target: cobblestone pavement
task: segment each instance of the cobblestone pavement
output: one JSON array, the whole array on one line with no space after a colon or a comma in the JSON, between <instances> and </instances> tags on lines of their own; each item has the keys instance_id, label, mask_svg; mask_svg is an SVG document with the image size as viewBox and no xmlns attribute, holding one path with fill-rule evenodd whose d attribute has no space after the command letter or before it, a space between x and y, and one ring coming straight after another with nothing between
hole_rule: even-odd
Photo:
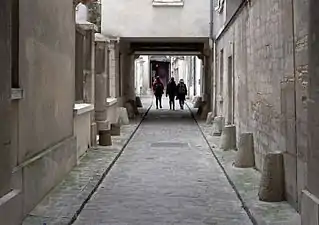
<instances>
[{"instance_id":1,"label":"cobblestone pavement","mask_svg":"<svg viewBox=\"0 0 319 225\"><path fill-rule=\"evenodd\" d=\"M79 225L175 225L248 225L252 224L235 193L213 156L198 127L188 111L169 111L165 98L164 110L151 110L139 129L126 148L124 152L80 214L74 224Z\"/></svg>"},{"instance_id":2,"label":"cobblestone pavement","mask_svg":"<svg viewBox=\"0 0 319 225\"><path fill-rule=\"evenodd\" d=\"M90 149L87 153L81 160L80 164L73 169L60 184L57 185L35 208L24 220L23 225L65 225L70 224L86 201L93 192L95 188L116 159L119 155L132 134L135 131L141 120L141 116L133 120L130 121L130 125L121 126L121 136L112 137L113 146L103 147L100 146L94 149ZM150 106L152 102L152 98L147 98L143 97L142 100L144 108L140 110L142 116Z\"/></svg>"},{"instance_id":3,"label":"cobblestone pavement","mask_svg":"<svg viewBox=\"0 0 319 225\"><path fill-rule=\"evenodd\" d=\"M253 168L236 168L233 164L235 160L236 156L236 151L224 151L219 148L220 137L212 136L212 129L211 125L207 125L204 121L199 121L199 125L206 137L208 142L213 149L216 156L219 160L231 180L235 186L250 212L256 221L260 225L300 225L301 223L299 214L286 202L265 202L259 201L258 196L259 185L261 176L261 173Z\"/></svg>"}]
</instances>

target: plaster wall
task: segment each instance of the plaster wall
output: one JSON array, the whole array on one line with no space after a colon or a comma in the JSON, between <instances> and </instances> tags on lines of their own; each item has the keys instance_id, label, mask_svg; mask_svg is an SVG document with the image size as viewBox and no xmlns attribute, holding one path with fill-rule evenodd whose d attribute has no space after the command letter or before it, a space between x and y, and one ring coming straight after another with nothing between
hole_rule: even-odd
<instances>
[{"instance_id":1,"label":"plaster wall","mask_svg":"<svg viewBox=\"0 0 319 225\"><path fill-rule=\"evenodd\" d=\"M102 33L107 36L128 37L209 37L210 29L210 0L205 0L201 1L195 0L185 0L183 6L154 6L152 0L102 0Z\"/></svg>"}]
</instances>

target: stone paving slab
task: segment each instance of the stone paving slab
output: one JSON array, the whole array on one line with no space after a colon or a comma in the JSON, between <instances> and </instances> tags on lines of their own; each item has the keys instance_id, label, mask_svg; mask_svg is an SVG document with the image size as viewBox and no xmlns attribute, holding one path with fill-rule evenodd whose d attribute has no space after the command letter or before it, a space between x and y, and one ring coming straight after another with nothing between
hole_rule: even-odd
<instances>
[{"instance_id":1,"label":"stone paving slab","mask_svg":"<svg viewBox=\"0 0 319 225\"><path fill-rule=\"evenodd\" d=\"M147 116L119 159L108 174L75 222L75 225L207 225L248 225L252 224L235 192L229 183L211 152L197 125L190 115L189 111L169 111L166 100L164 99L164 110L152 110Z\"/></svg>"},{"instance_id":2,"label":"stone paving slab","mask_svg":"<svg viewBox=\"0 0 319 225\"><path fill-rule=\"evenodd\" d=\"M245 203L258 225L301 225L299 214L286 202L270 203L259 201L258 196L259 184L261 176L260 172L252 168L237 168L233 166L236 155L236 151L224 151L219 148L220 137L211 135L211 125L207 125L205 121L197 120L198 124L205 136L214 153L222 165L230 179L233 183L242 199ZM195 114L196 110L192 108L193 114ZM188 103L189 107L193 107L191 103Z\"/></svg>"},{"instance_id":3,"label":"stone paving slab","mask_svg":"<svg viewBox=\"0 0 319 225\"><path fill-rule=\"evenodd\" d=\"M140 109L141 113L141 117L136 118L135 120L131 121L130 125L125 125L121 127L121 136L112 137L113 145L106 147L99 147L89 150L85 156L81 160L80 164L74 168L60 184L56 186L26 218L23 223L23 225L65 225L70 224L72 220L76 218L77 214L83 207L83 205L88 199L103 177L110 168L119 155L133 133L137 128L142 118L152 103L152 98L142 98L144 108Z\"/></svg>"}]
</instances>

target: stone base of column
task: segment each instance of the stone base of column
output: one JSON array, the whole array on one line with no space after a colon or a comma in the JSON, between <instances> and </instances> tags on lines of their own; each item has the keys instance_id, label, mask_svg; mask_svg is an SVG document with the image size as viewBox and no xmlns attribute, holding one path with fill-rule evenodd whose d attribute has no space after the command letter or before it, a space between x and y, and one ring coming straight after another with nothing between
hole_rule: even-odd
<instances>
[{"instance_id":1,"label":"stone base of column","mask_svg":"<svg viewBox=\"0 0 319 225\"><path fill-rule=\"evenodd\" d=\"M125 103L124 107L127 109L128 115L128 116L131 120L131 118L135 118L135 116L139 114L136 104L137 103L133 100L129 100Z\"/></svg>"},{"instance_id":2,"label":"stone base of column","mask_svg":"<svg viewBox=\"0 0 319 225\"><path fill-rule=\"evenodd\" d=\"M136 105L138 108L142 108L143 106L142 102L140 98L140 97L137 96L136 99Z\"/></svg>"},{"instance_id":3,"label":"stone base of column","mask_svg":"<svg viewBox=\"0 0 319 225\"><path fill-rule=\"evenodd\" d=\"M197 116L198 115L200 119L206 119L209 112L209 110L207 102L201 102L197 112Z\"/></svg>"},{"instance_id":4,"label":"stone base of column","mask_svg":"<svg viewBox=\"0 0 319 225\"><path fill-rule=\"evenodd\" d=\"M112 141L111 134L110 130L102 130L104 131L99 131L99 145L102 146L110 146L112 145Z\"/></svg>"},{"instance_id":5,"label":"stone base of column","mask_svg":"<svg viewBox=\"0 0 319 225\"><path fill-rule=\"evenodd\" d=\"M91 125L91 145L92 147L97 146L97 132L98 134L97 125L94 121Z\"/></svg>"},{"instance_id":6,"label":"stone base of column","mask_svg":"<svg viewBox=\"0 0 319 225\"><path fill-rule=\"evenodd\" d=\"M225 123L224 121L225 121L224 117L218 116L220 117L215 117L213 122L212 133L213 136L221 136L223 128Z\"/></svg>"},{"instance_id":7,"label":"stone base of column","mask_svg":"<svg viewBox=\"0 0 319 225\"><path fill-rule=\"evenodd\" d=\"M284 175L283 158L283 154L280 152L276 152L272 153L268 153L265 158L263 168L261 180L259 190L258 196L261 201L272 202L280 202L285 200L284 195Z\"/></svg>"},{"instance_id":8,"label":"stone base of column","mask_svg":"<svg viewBox=\"0 0 319 225\"><path fill-rule=\"evenodd\" d=\"M234 125L228 125L224 127L221 137L221 143L220 148L226 151L229 150L236 150L236 126Z\"/></svg>"},{"instance_id":9,"label":"stone base of column","mask_svg":"<svg viewBox=\"0 0 319 225\"><path fill-rule=\"evenodd\" d=\"M103 120L105 121L96 121L97 126L97 130L98 132L101 131L108 130L110 129L110 125L108 120Z\"/></svg>"},{"instance_id":10,"label":"stone base of column","mask_svg":"<svg viewBox=\"0 0 319 225\"><path fill-rule=\"evenodd\" d=\"M195 97L194 100L194 108L199 108L202 102L202 97Z\"/></svg>"},{"instance_id":11,"label":"stone base of column","mask_svg":"<svg viewBox=\"0 0 319 225\"><path fill-rule=\"evenodd\" d=\"M255 166L254 147L253 134L251 133L242 133L239 138L238 151L236 157L235 164L234 162L235 167L242 168L248 168L253 167Z\"/></svg>"},{"instance_id":12,"label":"stone base of column","mask_svg":"<svg viewBox=\"0 0 319 225\"><path fill-rule=\"evenodd\" d=\"M210 125L211 124L212 124L214 120L214 116L213 112L209 112L207 115L206 122L206 124Z\"/></svg>"},{"instance_id":13,"label":"stone base of column","mask_svg":"<svg viewBox=\"0 0 319 225\"><path fill-rule=\"evenodd\" d=\"M127 109L124 107L120 107L119 110L119 116L120 124L123 125L129 125L129 119Z\"/></svg>"},{"instance_id":14,"label":"stone base of column","mask_svg":"<svg viewBox=\"0 0 319 225\"><path fill-rule=\"evenodd\" d=\"M304 225L319 225L319 201L318 197L312 194L308 191L307 190L303 190L302 192L301 203L301 224Z\"/></svg>"},{"instance_id":15,"label":"stone base of column","mask_svg":"<svg viewBox=\"0 0 319 225\"><path fill-rule=\"evenodd\" d=\"M111 136L120 136L121 132L120 124L118 123L114 124L111 124L111 128L110 132Z\"/></svg>"}]
</instances>

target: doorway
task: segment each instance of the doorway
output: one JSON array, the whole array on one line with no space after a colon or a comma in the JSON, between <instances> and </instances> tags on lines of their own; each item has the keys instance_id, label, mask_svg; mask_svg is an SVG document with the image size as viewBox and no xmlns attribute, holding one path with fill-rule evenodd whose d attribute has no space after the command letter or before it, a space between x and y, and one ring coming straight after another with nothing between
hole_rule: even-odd
<instances>
[{"instance_id":1,"label":"doorway","mask_svg":"<svg viewBox=\"0 0 319 225\"><path fill-rule=\"evenodd\" d=\"M152 84L155 78L155 77L159 76L160 79L164 86L165 88L169 80L170 68L170 62L154 61L150 61L150 89L152 86Z\"/></svg>"}]
</instances>

